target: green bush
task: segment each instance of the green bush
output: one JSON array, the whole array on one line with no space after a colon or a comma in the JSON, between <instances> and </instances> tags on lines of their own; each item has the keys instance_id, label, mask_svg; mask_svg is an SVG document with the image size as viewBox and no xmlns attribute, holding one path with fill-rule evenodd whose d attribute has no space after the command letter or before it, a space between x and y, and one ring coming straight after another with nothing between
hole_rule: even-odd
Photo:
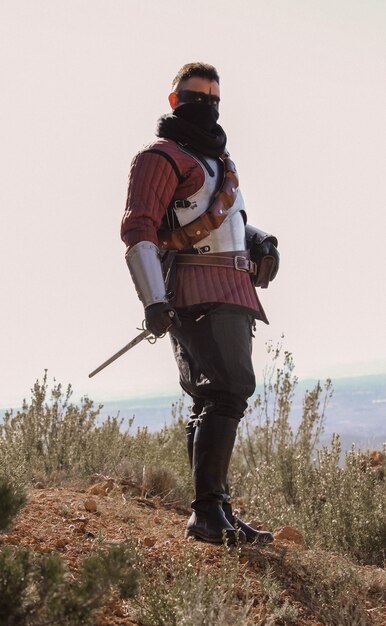
<instances>
[{"instance_id":1,"label":"green bush","mask_svg":"<svg viewBox=\"0 0 386 626\"><path fill-rule=\"evenodd\" d=\"M1 476L0 477L0 532L6 530L13 518L24 504L26 499L23 490L18 486L13 484L8 480Z\"/></svg>"},{"instance_id":2,"label":"green bush","mask_svg":"<svg viewBox=\"0 0 386 626\"><path fill-rule=\"evenodd\" d=\"M111 547L108 551L92 554L81 563L79 576L74 580L60 555L53 553L47 556L34 555L32 551L20 548L8 547L0 549L0 625L8 625L25 624L30 625L57 624L69 626L77 626L81 624L94 624L95 611L103 606L111 591L115 590L120 598L125 599L134 596L138 588L139 571L136 564L137 558L132 547L125 545Z\"/></svg>"}]
</instances>

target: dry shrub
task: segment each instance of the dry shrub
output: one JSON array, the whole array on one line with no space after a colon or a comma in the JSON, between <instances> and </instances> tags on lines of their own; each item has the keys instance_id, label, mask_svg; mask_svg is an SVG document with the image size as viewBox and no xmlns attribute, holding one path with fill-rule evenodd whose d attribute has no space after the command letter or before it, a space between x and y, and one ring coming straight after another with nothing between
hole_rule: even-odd
<instances>
[{"instance_id":1,"label":"dry shrub","mask_svg":"<svg viewBox=\"0 0 386 626\"><path fill-rule=\"evenodd\" d=\"M263 390L242 420L231 466L230 481L234 488L233 496L241 497L246 504L246 514L262 520L271 527L291 525L302 531L309 546L318 546L350 555L361 562L380 565L384 563L386 539L386 482L379 479L370 463L363 463L363 455L354 449L347 453L343 462L339 436L334 435L329 446L320 447L328 401L332 394L331 380L304 393L302 419L296 432L291 425L291 409L297 383L292 356L286 351L281 365L281 348L269 345L268 350L273 362L266 368ZM95 473L120 479L136 493L158 496L166 502L187 507L192 499L192 483L185 442L184 399L172 407L172 421L158 432L152 434L146 427L133 430L133 421L124 431L119 417L109 417L100 426L97 421L101 406L95 408L91 399L83 398L78 407L71 402L71 386L64 392L61 385L55 383L49 393L46 372L41 383L36 381L29 404L24 400L21 411L7 413L0 428L0 475L11 476L48 483L89 481Z\"/></svg>"},{"instance_id":2,"label":"dry shrub","mask_svg":"<svg viewBox=\"0 0 386 626\"><path fill-rule=\"evenodd\" d=\"M187 548L185 560L176 560L172 553L161 561L150 577L144 579L139 594L132 603L136 611L136 617L143 626L235 626L246 626L253 623L248 617L251 605L248 593L248 583L239 565L239 556L237 551L232 552L223 546L221 566L214 574L203 569L200 557Z\"/></svg>"},{"instance_id":3,"label":"dry shrub","mask_svg":"<svg viewBox=\"0 0 386 626\"><path fill-rule=\"evenodd\" d=\"M86 482L96 474L122 478L133 484L137 491L157 495L170 501L182 501L185 505L191 500L191 487L190 472L185 446L185 427L182 415L183 400L172 407L172 423L153 434L146 427L133 430L133 420L130 420L126 430L122 429L123 421L118 417L108 417L101 425L97 422L102 406L95 407L89 397L82 398L78 406L71 402L72 390L70 384L65 391L61 384L54 383L49 391L46 371L41 381L37 380L32 388L30 401L23 400L22 408L15 413L11 410L6 413L0 428L0 474L14 479L17 474L20 481L47 484L58 484Z\"/></svg>"},{"instance_id":4,"label":"dry shrub","mask_svg":"<svg viewBox=\"0 0 386 626\"><path fill-rule=\"evenodd\" d=\"M339 435L333 435L330 446L320 447L319 442L323 429L328 402L332 394L331 380L327 380L323 386L319 382L304 396L301 422L296 432L292 428L290 420L292 406L297 380L293 373L294 368L292 355L285 351L283 364L279 367L280 347L273 350L271 345L269 349L273 356L272 365L266 371L263 392L259 395L242 422L231 468L231 483L236 487L234 496L243 496L247 504L247 514L260 519L272 526L293 525L304 533L307 543L312 546L319 545L326 549L349 554L361 562L382 565L385 557L386 535L386 497L385 482L380 480L368 463L364 468L361 452L353 449L345 455L343 464Z\"/></svg>"}]
</instances>

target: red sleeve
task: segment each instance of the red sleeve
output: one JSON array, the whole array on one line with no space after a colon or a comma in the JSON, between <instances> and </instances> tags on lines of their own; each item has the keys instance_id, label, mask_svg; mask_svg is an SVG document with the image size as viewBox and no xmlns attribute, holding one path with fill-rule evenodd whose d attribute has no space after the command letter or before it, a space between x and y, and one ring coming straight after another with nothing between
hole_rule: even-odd
<instances>
[{"instance_id":1,"label":"red sleeve","mask_svg":"<svg viewBox=\"0 0 386 626\"><path fill-rule=\"evenodd\" d=\"M158 154L148 152L138 153L132 162L129 175L127 203L121 225L121 238L129 248L144 240L158 244L157 233L162 219L174 195L179 182L176 174L172 166L167 159Z\"/></svg>"}]
</instances>

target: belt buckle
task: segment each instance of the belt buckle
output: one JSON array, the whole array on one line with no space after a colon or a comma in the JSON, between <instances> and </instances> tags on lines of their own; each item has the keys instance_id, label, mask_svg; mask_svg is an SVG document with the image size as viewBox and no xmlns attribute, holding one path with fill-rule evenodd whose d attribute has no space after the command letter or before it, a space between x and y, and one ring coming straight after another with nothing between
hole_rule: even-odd
<instances>
[{"instance_id":1,"label":"belt buckle","mask_svg":"<svg viewBox=\"0 0 386 626\"><path fill-rule=\"evenodd\" d=\"M247 261L247 266L248 264L248 258L247 260L244 256L236 255L234 258L234 268L239 271L249 272L249 271L248 267L240 267L239 264L239 260L243 262Z\"/></svg>"}]
</instances>

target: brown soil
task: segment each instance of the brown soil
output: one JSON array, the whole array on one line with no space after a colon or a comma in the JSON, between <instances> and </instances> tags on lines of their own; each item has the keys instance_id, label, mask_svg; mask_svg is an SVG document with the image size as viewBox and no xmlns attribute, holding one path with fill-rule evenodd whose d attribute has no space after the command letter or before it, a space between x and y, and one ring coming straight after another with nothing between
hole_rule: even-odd
<instances>
[{"instance_id":1,"label":"brown soil","mask_svg":"<svg viewBox=\"0 0 386 626\"><path fill-rule=\"evenodd\" d=\"M81 560L92 552L104 546L125 542L130 539L140 545L146 554L146 567L150 577L159 562L172 556L177 563L185 559L187 549L192 550L207 570L215 572L221 566L222 546L211 545L196 541L187 541L184 536L188 512L166 507L160 499L126 496L120 488L106 489L106 495L91 494L86 490L63 487L31 489L28 500L9 532L0 536L0 544L27 546L38 553L60 552L75 576ZM281 602L287 601L298 609L298 626L323 626L302 602L302 589L304 585L304 574L294 574L293 562L296 551L307 549L277 539L273 544L263 547L247 545L240 548L240 561L247 574L250 584L250 593L253 603L250 614L251 623L262 624L268 619L267 600L260 590L256 572L264 571L267 563L271 565L284 587L281 597ZM112 598L99 614L96 620L97 625L140 624L130 617L130 605ZM368 602L368 624L386 624L386 608L381 606L379 596ZM386 587L385 571L378 570L381 577Z\"/></svg>"}]
</instances>

